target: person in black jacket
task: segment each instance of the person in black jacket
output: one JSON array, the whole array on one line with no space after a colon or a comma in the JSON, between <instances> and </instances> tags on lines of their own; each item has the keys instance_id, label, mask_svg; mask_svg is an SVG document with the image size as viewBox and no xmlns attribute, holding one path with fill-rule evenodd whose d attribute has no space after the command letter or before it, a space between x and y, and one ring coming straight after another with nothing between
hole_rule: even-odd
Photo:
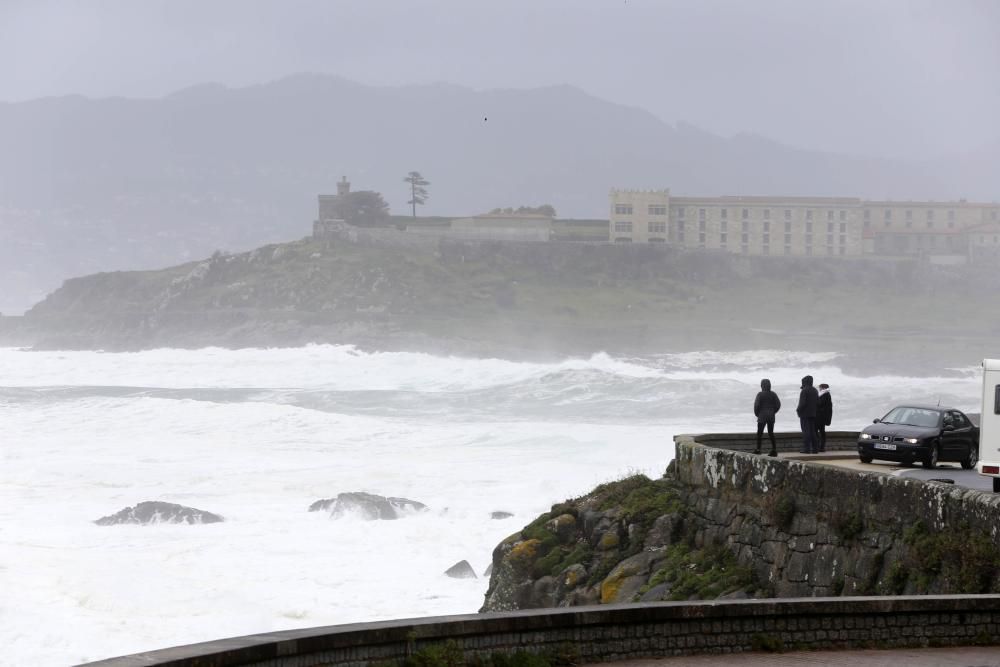
<instances>
[{"instance_id":1,"label":"person in black jacket","mask_svg":"<svg viewBox=\"0 0 1000 667\"><path fill-rule=\"evenodd\" d=\"M828 384L823 383L818 385L818 399L816 420L816 424L818 435L818 451L823 452L826 450L826 427L830 425L832 420L832 398L830 394Z\"/></svg>"},{"instance_id":2,"label":"person in black jacket","mask_svg":"<svg viewBox=\"0 0 1000 667\"><path fill-rule=\"evenodd\" d=\"M757 434L755 454L761 454L762 433L766 425L771 445L769 456L776 457L777 455L774 433L775 416L781 406L780 400L776 393L771 390L771 384L769 379L762 379L760 384L761 390L756 396L754 403L754 414L757 418Z\"/></svg>"},{"instance_id":3,"label":"person in black jacket","mask_svg":"<svg viewBox=\"0 0 1000 667\"><path fill-rule=\"evenodd\" d=\"M818 452L816 421L818 402L818 391L813 385L813 377L809 374L802 379L799 401L796 412L800 419L800 424L803 436L803 445L799 453L814 453Z\"/></svg>"}]
</instances>

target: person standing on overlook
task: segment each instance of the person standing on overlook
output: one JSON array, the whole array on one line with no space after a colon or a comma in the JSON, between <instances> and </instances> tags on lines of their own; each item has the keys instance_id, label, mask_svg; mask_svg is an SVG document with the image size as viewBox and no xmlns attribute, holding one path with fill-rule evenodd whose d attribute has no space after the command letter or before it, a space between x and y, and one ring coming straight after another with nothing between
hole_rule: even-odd
<instances>
[{"instance_id":1,"label":"person standing on overlook","mask_svg":"<svg viewBox=\"0 0 1000 667\"><path fill-rule=\"evenodd\" d=\"M829 389L829 385L825 383L818 384L818 399L816 420L816 424L818 435L818 452L825 452L826 448L826 427L830 425L832 420L832 398Z\"/></svg>"},{"instance_id":2,"label":"person standing on overlook","mask_svg":"<svg viewBox=\"0 0 1000 667\"><path fill-rule=\"evenodd\" d=\"M761 454L762 433L766 425L771 445L771 449L768 455L772 457L777 457L776 444L774 434L775 417L781 406L780 400L776 393L771 390L770 380L765 378L760 381L761 390L756 396L754 403L754 414L757 418L757 434L755 454Z\"/></svg>"},{"instance_id":3,"label":"person standing on overlook","mask_svg":"<svg viewBox=\"0 0 1000 667\"><path fill-rule=\"evenodd\" d=\"M813 379L812 375L803 376L798 406L796 412L800 419L800 424L803 436L803 445L799 453L818 453L816 419L818 404L818 391L813 385Z\"/></svg>"}]
</instances>

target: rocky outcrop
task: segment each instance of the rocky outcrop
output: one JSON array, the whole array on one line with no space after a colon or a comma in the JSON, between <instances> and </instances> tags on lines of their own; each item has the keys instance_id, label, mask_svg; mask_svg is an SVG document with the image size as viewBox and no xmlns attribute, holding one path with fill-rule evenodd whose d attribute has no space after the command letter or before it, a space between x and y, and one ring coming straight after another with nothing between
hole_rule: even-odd
<instances>
[{"instance_id":1,"label":"rocky outcrop","mask_svg":"<svg viewBox=\"0 0 1000 667\"><path fill-rule=\"evenodd\" d=\"M147 501L140 503L133 507L127 507L114 514L97 519L94 523L101 526L124 524L141 524L145 525L162 523L179 524L192 524L215 523L225 521L222 516L206 511L177 504L155 501Z\"/></svg>"},{"instance_id":2,"label":"rocky outcrop","mask_svg":"<svg viewBox=\"0 0 1000 667\"><path fill-rule=\"evenodd\" d=\"M309 506L309 511L328 511L331 518L338 518L348 514L353 514L367 520L394 520L413 513L426 510L425 504L405 498L387 497L361 492L339 493L335 498L317 500Z\"/></svg>"},{"instance_id":3,"label":"rocky outcrop","mask_svg":"<svg viewBox=\"0 0 1000 667\"><path fill-rule=\"evenodd\" d=\"M949 485L722 450L689 442L678 444L677 455L666 477L654 481L639 475L601 486L586 496L557 505L528 526L501 542L493 552L493 571L482 611L643 601L757 597L802 597L847 595L944 594L1000 592L1000 536L994 528L1000 516L1000 497Z\"/></svg>"},{"instance_id":4,"label":"rocky outcrop","mask_svg":"<svg viewBox=\"0 0 1000 667\"><path fill-rule=\"evenodd\" d=\"M467 560L461 560L443 573L451 578L468 579L473 579L477 578L475 572Z\"/></svg>"}]
</instances>

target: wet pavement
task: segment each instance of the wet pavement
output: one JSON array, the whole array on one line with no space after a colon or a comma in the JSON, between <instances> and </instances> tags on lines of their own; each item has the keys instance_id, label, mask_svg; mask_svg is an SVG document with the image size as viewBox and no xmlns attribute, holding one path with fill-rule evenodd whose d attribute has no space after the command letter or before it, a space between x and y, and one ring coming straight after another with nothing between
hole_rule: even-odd
<instances>
[{"instance_id":1,"label":"wet pavement","mask_svg":"<svg viewBox=\"0 0 1000 667\"><path fill-rule=\"evenodd\" d=\"M867 464L860 462L856 453L845 451L816 454L780 454L779 458L808 461L816 463L838 466L860 471L871 472L928 480L932 479L949 480L955 485L977 490L992 492L992 478L978 474L976 470L965 470L957 463L943 463L933 469L926 469L919 465L905 466L895 462L877 461Z\"/></svg>"}]
</instances>

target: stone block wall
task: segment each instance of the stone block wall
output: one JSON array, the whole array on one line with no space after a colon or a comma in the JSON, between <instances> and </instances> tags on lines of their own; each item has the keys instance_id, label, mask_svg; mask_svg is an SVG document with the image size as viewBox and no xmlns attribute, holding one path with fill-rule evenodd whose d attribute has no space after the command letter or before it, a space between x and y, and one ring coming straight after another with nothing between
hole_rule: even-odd
<instances>
[{"instance_id":1,"label":"stone block wall","mask_svg":"<svg viewBox=\"0 0 1000 667\"><path fill-rule=\"evenodd\" d=\"M739 561L753 569L757 581L775 597L933 593L975 593L1000 590L1000 496L940 483L786 459L775 459L702 444L703 439L718 445L717 436L677 436L672 472L688 490L686 504L695 518L692 523L694 545L725 544L735 552Z\"/></svg>"},{"instance_id":2,"label":"stone block wall","mask_svg":"<svg viewBox=\"0 0 1000 667\"><path fill-rule=\"evenodd\" d=\"M761 600L613 605L431 618L275 632L144 653L91 663L89 667L366 667L379 663L399 663L422 649L451 641L467 660L500 652L526 651L563 657L577 664L704 653L729 654L751 651L952 646L996 643L1000 633L1000 595L792 600Z\"/></svg>"}]
</instances>

